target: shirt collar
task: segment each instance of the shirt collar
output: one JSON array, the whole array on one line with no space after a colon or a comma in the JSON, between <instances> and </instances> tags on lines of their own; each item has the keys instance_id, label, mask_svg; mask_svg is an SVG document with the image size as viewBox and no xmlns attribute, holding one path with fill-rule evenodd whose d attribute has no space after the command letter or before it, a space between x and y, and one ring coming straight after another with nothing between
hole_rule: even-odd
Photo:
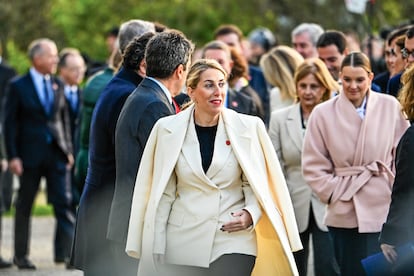
<instances>
[{"instance_id":1,"label":"shirt collar","mask_svg":"<svg viewBox=\"0 0 414 276\"><path fill-rule=\"evenodd\" d=\"M152 77L149 77L147 76L148 79L150 79L159 85L167 97L170 104L172 104L172 97L170 91L166 88L164 84L158 80Z\"/></svg>"},{"instance_id":2,"label":"shirt collar","mask_svg":"<svg viewBox=\"0 0 414 276\"><path fill-rule=\"evenodd\" d=\"M365 117L366 109L367 96L365 94L365 96L361 105L361 106L356 108L356 110L359 116L363 119Z\"/></svg>"}]
</instances>

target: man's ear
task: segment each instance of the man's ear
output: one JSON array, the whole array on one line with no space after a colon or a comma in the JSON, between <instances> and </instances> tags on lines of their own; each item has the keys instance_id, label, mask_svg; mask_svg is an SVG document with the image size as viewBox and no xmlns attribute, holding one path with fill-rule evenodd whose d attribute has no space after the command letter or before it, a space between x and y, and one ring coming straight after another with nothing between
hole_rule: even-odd
<instances>
[{"instance_id":1,"label":"man's ear","mask_svg":"<svg viewBox=\"0 0 414 276\"><path fill-rule=\"evenodd\" d=\"M181 79L186 77L185 73L184 66L185 65L182 64L178 65L175 71L175 73L178 79Z\"/></svg>"},{"instance_id":2,"label":"man's ear","mask_svg":"<svg viewBox=\"0 0 414 276\"><path fill-rule=\"evenodd\" d=\"M140 62L140 64L138 70L138 74L143 77L147 76L146 75L146 63L144 59Z\"/></svg>"}]
</instances>

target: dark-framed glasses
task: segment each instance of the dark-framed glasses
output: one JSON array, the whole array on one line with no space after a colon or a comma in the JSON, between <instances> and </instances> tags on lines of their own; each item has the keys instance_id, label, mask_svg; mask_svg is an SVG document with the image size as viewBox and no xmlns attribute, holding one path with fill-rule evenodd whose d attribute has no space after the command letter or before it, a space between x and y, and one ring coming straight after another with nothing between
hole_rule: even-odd
<instances>
[{"instance_id":1,"label":"dark-framed glasses","mask_svg":"<svg viewBox=\"0 0 414 276\"><path fill-rule=\"evenodd\" d=\"M403 58L408 58L410 55L413 59L414 57L414 51L409 51L409 50L405 48L404 47L401 51Z\"/></svg>"}]
</instances>

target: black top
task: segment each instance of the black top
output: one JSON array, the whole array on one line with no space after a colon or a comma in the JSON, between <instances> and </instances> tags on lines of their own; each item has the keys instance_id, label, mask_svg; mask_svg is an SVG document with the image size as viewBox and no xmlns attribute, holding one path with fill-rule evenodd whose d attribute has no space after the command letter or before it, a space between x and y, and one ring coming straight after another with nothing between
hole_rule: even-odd
<instances>
[{"instance_id":1,"label":"black top","mask_svg":"<svg viewBox=\"0 0 414 276\"><path fill-rule=\"evenodd\" d=\"M200 146L200 150L202 162L202 166L205 173L206 173L211 163L213 155L215 138L217 130L217 125L215 126L204 127L196 125L195 126L195 127L198 139Z\"/></svg>"}]
</instances>

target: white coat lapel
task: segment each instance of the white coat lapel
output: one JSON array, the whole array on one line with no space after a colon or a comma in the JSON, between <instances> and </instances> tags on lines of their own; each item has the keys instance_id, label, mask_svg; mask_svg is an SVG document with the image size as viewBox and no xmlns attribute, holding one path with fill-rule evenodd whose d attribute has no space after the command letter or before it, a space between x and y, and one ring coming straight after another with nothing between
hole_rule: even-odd
<instances>
[{"instance_id":1,"label":"white coat lapel","mask_svg":"<svg viewBox=\"0 0 414 276\"><path fill-rule=\"evenodd\" d=\"M188 128L182 148L182 152L188 164L196 175L201 179L207 182L209 182L203 170L201 157L199 141L198 140L194 122L193 110L192 108L188 124Z\"/></svg>"},{"instance_id":2,"label":"white coat lapel","mask_svg":"<svg viewBox=\"0 0 414 276\"><path fill-rule=\"evenodd\" d=\"M251 148L251 135L248 131L248 129L245 125L240 119L237 115L234 111L229 110L225 109L222 113L222 115L225 127L232 150L233 150L238 158L239 164L249 159L250 154L252 149ZM246 157L245 160L240 160L241 157Z\"/></svg>"},{"instance_id":3,"label":"white coat lapel","mask_svg":"<svg viewBox=\"0 0 414 276\"><path fill-rule=\"evenodd\" d=\"M171 116L168 121L161 126L159 131L157 144L158 144L155 154L156 160L161 163L162 171L157 182L163 184L158 187L159 190L157 194L162 195L166 185L172 173L177 162L184 139L186 135L188 122L190 115L190 110L184 111L176 115Z\"/></svg>"},{"instance_id":4,"label":"white coat lapel","mask_svg":"<svg viewBox=\"0 0 414 276\"><path fill-rule=\"evenodd\" d=\"M300 108L300 104L298 103L293 106L290 110L287 116L286 125L289 135L300 152L302 151L303 135L303 130L301 121Z\"/></svg>"},{"instance_id":5,"label":"white coat lapel","mask_svg":"<svg viewBox=\"0 0 414 276\"><path fill-rule=\"evenodd\" d=\"M227 136L222 116L220 116L215 139L214 148L214 152L211 164L206 174L209 179L211 179L226 165L226 161L231 151L231 146Z\"/></svg>"}]
</instances>

